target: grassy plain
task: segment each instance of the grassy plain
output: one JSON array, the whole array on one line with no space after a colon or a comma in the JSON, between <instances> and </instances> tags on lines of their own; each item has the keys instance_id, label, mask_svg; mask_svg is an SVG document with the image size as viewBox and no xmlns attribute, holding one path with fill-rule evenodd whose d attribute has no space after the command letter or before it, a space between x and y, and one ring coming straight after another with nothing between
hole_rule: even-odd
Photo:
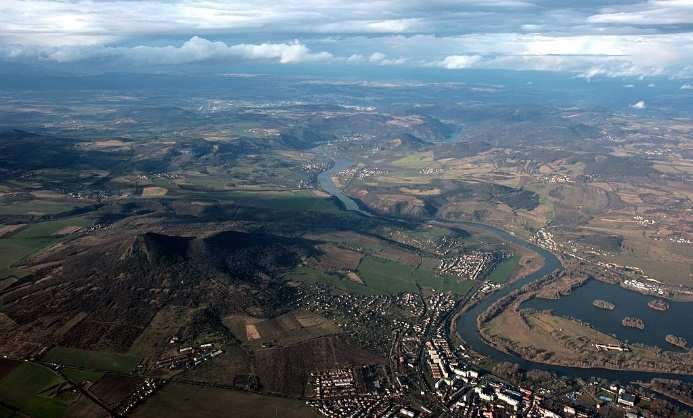
<instances>
[{"instance_id":1,"label":"grassy plain","mask_svg":"<svg viewBox=\"0 0 693 418\"><path fill-rule=\"evenodd\" d=\"M43 222L32 224L15 234L6 238L0 238L0 278L8 276L12 274L21 275L21 272L11 267L15 263L58 241L60 237L56 236L56 233L67 226L77 226L82 227L92 224L89 219L82 217L75 217L52 221Z\"/></svg>"},{"instance_id":2,"label":"grassy plain","mask_svg":"<svg viewBox=\"0 0 693 418\"><path fill-rule=\"evenodd\" d=\"M420 169L426 167L434 161L432 152L422 152L411 154L399 159L392 162L393 165L400 167L407 168Z\"/></svg>"},{"instance_id":3,"label":"grassy plain","mask_svg":"<svg viewBox=\"0 0 693 418\"><path fill-rule=\"evenodd\" d=\"M302 401L284 398L266 396L255 394L211 388L183 385L174 383L166 386L143 405L135 410L131 416L138 418L153 418L177 416L194 416L200 418L227 416L237 418L271 417L296 418L309 418L318 417L317 411L307 406Z\"/></svg>"},{"instance_id":4,"label":"grassy plain","mask_svg":"<svg viewBox=\"0 0 693 418\"><path fill-rule=\"evenodd\" d=\"M372 293L385 294L394 294L406 291L416 292L419 287L453 292L459 294L465 294L473 285L469 283L459 282L452 278L437 276L433 271L423 268L419 268L378 257L368 256L362 260L357 272Z\"/></svg>"},{"instance_id":5,"label":"grassy plain","mask_svg":"<svg viewBox=\"0 0 693 418\"><path fill-rule=\"evenodd\" d=\"M59 417L63 415L68 407L66 403L54 397L49 393L51 389L65 382L57 373L46 367L31 363L22 363L0 381L0 401L17 409L23 413L35 418L44 418Z\"/></svg>"},{"instance_id":6,"label":"grassy plain","mask_svg":"<svg viewBox=\"0 0 693 418\"><path fill-rule=\"evenodd\" d=\"M295 280L311 284L325 283L342 290L358 294L396 294L407 291L416 292L420 288L436 289L442 291L451 291L459 295L465 294L473 287L473 283L465 282L459 282L455 279L450 277L437 275L433 270L422 266L418 267L388 258L378 256L368 255L362 258L356 273L363 283L359 283L345 276L326 273L318 269L306 267L299 267L285 277L290 280Z\"/></svg>"},{"instance_id":7,"label":"grassy plain","mask_svg":"<svg viewBox=\"0 0 693 418\"><path fill-rule=\"evenodd\" d=\"M45 354L45 360L65 365L102 371L125 372L129 372L135 369L141 358L132 355L99 351L91 351L71 348L59 347L55 347Z\"/></svg>"},{"instance_id":8,"label":"grassy plain","mask_svg":"<svg viewBox=\"0 0 693 418\"><path fill-rule=\"evenodd\" d=\"M216 201L236 202L243 206L290 211L337 212L343 212L333 198L316 196L312 191L306 190L296 190L294 191L223 191L187 193L186 196L193 199L203 201L207 200Z\"/></svg>"},{"instance_id":9,"label":"grassy plain","mask_svg":"<svg viewBox=\"0 0 693 418\"><path fill-rule=\"evenodd\" d=\"M68 380L72 382L77 384L86 381L95 382L103 376L102 372L72 368L67 367L63 369L63 373Z\"/></svg>"},{"instance_id":10,"label":"grassy plain","mask_svg":"<svg viewBox=\"0 0 693 418\"><path fill-rule=\"evenodd\" d=\"M495 283L504 283L508 281L512 275L517 266L520 259L520 255L514 255L504 260L495 267L488 277L489 280Z\"/></svg>"},{"instance_id":11,"label":"grassy plain","mask_svg":"<svg viewBox=\"0 0 693 418\"><path fill-rule=\"evenodd\" d=\"M299 281L308 284L327 284L337 289L356 294L368 294L370 293L369 289L364 286L354 282L338 274L329 274L318 269L303 266L295 269L285 276L286 280Z\"/></svg>"},{"instance_id":12,"label":"grassy plain","mask_svg":"<svg viewBox=\"0 0 693 418\"><path fill-rule=\"evenodd\" d=\"M520 312L514 309L507 309L481 327L482 335L493 340L499 345L534 361L577 367L595 367L613 369L658 371L665 372L680 372L689 369L687 354L675 354L663 355L656 349L632 345L629 352L597 351L594 344L605 344L620 345L619 340L572 319L556 316L546 312Z\"/></svg>"},{"instance_id":13,"label":"grassy plain","mask_svg":"<svg viewBox=\"0 0 693 418\"><path fill-rule=\"evenodd\" d=\"M20 215L33 214L38 215L55 214L72 210L79 205L74 202L33 199L35 200L30 200L6 203L0 204L0 215Z\"/></svg>"},{"instance_id":14,"label":"grassy plain","mask_svg":"<svg viewBox=\"0 0 693 418\"><path fill-rule=\"evenodd\" d=\"M270 319L261 319L240 315L234 315L224 318L224 322L239 340L246 341L271 342L282 345L289 345L304 340L341 332L334 322L312 313L304 311L293 311Z\"/></svg>"}]
</instances>

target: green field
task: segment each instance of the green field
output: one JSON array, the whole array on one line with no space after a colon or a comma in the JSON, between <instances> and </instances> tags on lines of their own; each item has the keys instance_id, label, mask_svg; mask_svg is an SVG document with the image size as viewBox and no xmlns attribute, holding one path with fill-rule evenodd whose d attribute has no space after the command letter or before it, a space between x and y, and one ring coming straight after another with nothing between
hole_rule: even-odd
<instances>
[{"instance_id":1,"label":"green field","mask_svg":"<svg viewBox=\"0 0 693 418\"><path fill-rule=\"evenodd\" d=\"M256 394L172 383L166 386L141 406L135 409L131 416L142 418L159 418L176 416L205 418L220 417L248 418L257 417L311 418L320 416L317 411L305 405L303 401L285 398L266 396Z\"/></svg>"},{"instance_id":2,"label":"green field","mask_svg":"<svg viewBox=\"0 0 693 418\"><path fill-rule=\"evenodd\" d=\"M104 373L95 371L72 368L63 368L63 373L68 380L74 383L80 383L84 381L96 382L100 378L102 377Z\"/></svg>"},{"instance_id":3,"label":"green field","mask_svg":"<svg viewBox=\"0 0 693 418\"><path fill-rule=\"evenodd\" d=\"M42 215L49 214L55 214L69 211L75 208L77 205L71 202L66 202L46 200L30 200L26 201L22 201L9 203L0 205L0 215L15 215L38 214Z\"/></svg>"},{"instance_id":4,"label":"green field","mask_svg":"<svg viewBox=\"0 0 693 418\"><path fill-rule=\"evenodd\" d=\"M18 409L25 414L35 418L59 417L65 413L67 406L64 402L51 396L51 389L65 382L57 373L46 367L31 363L24 363L18 366L0 381L0 400L4 403Z\"/></svg>"},{"instance_id":5,"label":"green field","mask_svg":"<svg viewBox=\"0 0 693 418\"><path fill-rule=\"evenodd\" d=\"M21 275L21 272L10 267L15 263L60 240L62 238L53 235L65 226L78 226L82 227L90 225L91 221L85 218L78 217L38 223L30 225L19 232L7 238L0 238L0 278L6 277L12 274Z\"/></svg>"},{"instance_id":6,"label":"green field","mask_svg":"<svg viewBox=\"0 0 693 418\"><path fill-rule=\"evenodd\" d=\"M140 358L132 355L99 351L92 351L61 347L55 347L46 354L44 360L60 364L101 371L125 372L129 372L135 369L140 361Z\"/></svg>"},{"instance_id":7,"label":"green field","mask_svg":"<svg viewBox=\"0 0 693 418\"><path fill-rule=\"evenodd\" d=\"M291 211L334 212L342 211L332 198L315 196L311 191L305 190L299 190L297 191L225 191L215 192L193 193L187 194L186 198L201 200L224 201L234 202L242 206Z\"/></svg>"},{"instance_id":8,"label":"green field","mask_svg":"<svg viewBox=\"0 0 693 418\"><path fill-rule=\"evenodd\" d=\"M519 255L513 255L513 256L504 260L494 268L494 270L488 275L488 279L493 282L502 284L506 282L510 277L513 272L519 261L520 257Z\"/></svg>"},{"instance_id":9,"label":"green field","mask_svg":"<svg viewBox=\"0 0 693 418\"><path fill-rule=\"evenodd\" d=\"M351 293L365 295L390 294L396 294L407 291L416 292L419 287L452 292L459 295L464 295L475 285L471 282L467 281L461 283L452 278L438 276L431 270L409 266L401 263L373 256L366 256L362 261L356 272L365 284L356 283L337 275L325 273L319 270L307 267L299 267L287 275L286 279L299 281L309 284L317 284L322 283L330 285L338 289Z\"/></svg>"},{"instance_id":10,"label":"green field","mask_svg":"<svg viewBox=\"0 0 693 418\"><path fill-rule=\"evenodd\" d=\"M393 160L392 164L400 167L416 169L421 169L427 167L433 160L431 153L414 153L394 161Z\"/></svg>"},{"instance_id":11,"label":"green field","mask_svg":"<svg viewBox=\"0 0 693 418\"><path fill-rule=\"evenodd\" d=\"M285 279L299 281L309 284L319 284L321 283L328 284L338 289L357 294L372 294L373 292L365 286L348 280L333 274L328 274L319 270L308 267L298 267L288 274Z\"/></svg>"},{"instance_id":12,"label":"green field","mask_svg":"<svg viewBox=\"0 0 693 418\"><path fill-rule=\"evenodd\" d=\"M452 278L439 276L429 269L417 268L393 261L373 256L367 256L362 259L357 272L368 288L372 293L385 294L395 294L406 291L417 291L418 287L447 291L451 291L460 295L465 294L474 284L466 282L461 283Z\"/></svg>"},{"instance_id":13,"label":"green field","mask_svg":"<svg viewBox=\"0 0 693 418\"><path fill-rule=\"evenodd\" d=\"M407 291L417 292L418 287L434 289L444 291L451 291L459 295L465 294L475 285L470 282L459 282L453 278L437 275L431 270L424 268L418 268L394 261L374 256L365 256L357 269L357 273L364 282L364 286L333 274L328 274L313 268L301 267L296 269L286 276L287 279L300 281L310 284L325 283L339 289L358 294L395 294Z\"/></svg>"}]
</instances>

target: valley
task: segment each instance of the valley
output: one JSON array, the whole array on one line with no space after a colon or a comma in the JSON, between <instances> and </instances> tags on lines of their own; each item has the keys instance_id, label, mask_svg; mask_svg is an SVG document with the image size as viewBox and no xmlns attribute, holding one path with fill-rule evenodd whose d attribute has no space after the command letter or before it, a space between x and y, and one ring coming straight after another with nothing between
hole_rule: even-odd
<instances>
[{"instance_id":1,"label":"valley","mask_svg":"<svg viewBox=\"0 0 693 418\"><path fill-rule=\"evenodd\" d=\"M425 84L380 88L357 84L341 86L339 98L299 79L246 80L223 80L233 93L194 89L185 94L169 91L115 91L106 96L83 90L48 98L9 92L7 102L24 111L0 113L0 388L0 412L10 416L168 416L174 411L197 411L197 416L214 416L231 407L237 416L278 413L282 416L384 415L405 409L421 414L476 413L492 405L510 408L523 388L527 414L574 405L596 411L602 389L612 383L640 399L656 399L653 378L691 383L691 349L667 342L667 334L693 341L686 326L693 294L691 199L691 121L655 116L641 120L621 111L598 112L594 106L566 107L554 102L526 107L509 105L481 86ZM620 325L626 315L644 319L645 331ZM666 312L647 307L653 296L670 306ZM505 94L524 100L524 87L507 87ZM596 298L615 304L610 311L591 306ZM258 96L265 83L276 87L272 97ZM654 325L659 317L676 318L657 330ZM488 403L472 393L496 393Z\"/></svg>"}]
</instances>

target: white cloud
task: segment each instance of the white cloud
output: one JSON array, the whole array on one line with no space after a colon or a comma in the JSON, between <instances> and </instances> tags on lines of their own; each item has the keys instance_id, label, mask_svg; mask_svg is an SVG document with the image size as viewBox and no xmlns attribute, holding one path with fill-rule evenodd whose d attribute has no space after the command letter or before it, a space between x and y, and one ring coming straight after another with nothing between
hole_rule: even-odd
<instances>
[{"instance_id":1,"label":"white cloud","mask_svg":"<svg viewBox=\"0 0 693 418\"><path fill-rule=\"evenodd\" d=\"M362 63L366 61L366 60L363 54L353 54L348 57L347 57L346 61L349 63Z\"/></svg>"},{"instance_id":2,"label":"white cloud","mask_svg":"<svg viewBox=\"0 0 693 418\"><path fill-rule=\"evenodd\" d=\"M523 31L528 32L539 32L543 29L544 25L530 24L524 24L520 27Z\"/></svg>"},{"instance_id":3,"label":"white cloud","mask_svg":"<svg viewBox=\"0 0 693 418\"><path fill-rule=\"evenodd\" d=\"M427 62L431 65L447 68L455 67L453 59L444 63L445 57L457 56L468 57L483 57L469 64L468 58L461 59L461 68L472 65L476 68L489 68L519 70L563 71L576 73L586 78L601 76L615 77L668 76L685 77L693 73L693 34L621 35L583 35L579 36L507 33L492 33L442 37L425 35L388 37L384 41L390 49L400 55L425 51L436 56L417 56L412 59Z\"/></svg>"},{"instance_id":4,"label":"white cloud","mask_svg":"<svg viewBox=\"0 0 693 418\"><path fill-rule=\"evenodd\" d=\"M682 90L693 90L693 84L685 83L679 88Z\"/></svg>"},{"instance_id":5,"label":"white cloud","mask_svg":"<svg viewBox=\"0 0 693 418\"><path fill-rule=\"evenodd\" d=\"M473 66L481 61L482 57L478 55L452 55L444 58L443 60L434 64L437 66L448 69L463 69L468 68Z\"/></svg>"},{"instance_id":6,"label":"white cloud","mask_svg":"<svg viewBox=\"0 0 693 418\"><path fill-rule=\"evenodd\" d=\"M632 108L642 110L640 109L644 109L647 107L645 101L641 100L640 100L630 106Z\"/></svg>"},{"instance_id":7,"label":"white cloud","mask_svg":"<svg viewBox=\"0 0 693 418\"><path fill-rule=\"evenodd\" d=\"M613 8L605 9L587 19L588 23L609 24L648 25L672 25L689 24L693 23L693 3L689 0L649 0L649 1Z\"/></svg>"},{"instance_id":8,"label":"white cloud","mask_svg":"<svg viewBox=\"0 0 693 418\"><path fill-rule=\"evenodd\" d=\"M357 20L343 21L319 25L315 27L314 31L325 33L339 33L343 34L360 33L408 33L420 31L426 29L421 19L412 18L410 19L397 19L375 20Z\"/></svg>"},{"instance_id":9,"label":"white cloud","mask_svg":"<svg viewBox=\"0 0 693 418\"><path fill-rule=\"evenodd\" d=\"M438 20L449 18L445 14L446 9L462 6L508 9L529 7L529 3L521 1L499 0L460 1L436 0L430 12L428 3L421 0L381 0L377 1L357 0L338 2L319 0L280 0L273 2L258 0L233 1L218 0L2 0L0 7L0 38L10 42L49 45L78 45L114 42L123 39L188 35L196 33L211 34L265 33L282 34L327 33L346 34L369 33L373 34L435 32Z\"/></svg>"},{"instance_id":10,"label":"white cloud","mask_svg":"<svg viewBox=\"0 0 693 418\"><path fill-rule=\"evenodd\" d=\"M693 0L651 0L570 2L549 0L351 0L343 2L316 0L279 0L272 2L257 0L0 0L0 54L9 59L36 59L54 62L123 61L147 64L245 60L269 60L282 63L337 61L350 64L377 65L420 64L450 69L485 68L524 70L569 71L588 78L597 76L634 77L661 75L686 78L693 74ZM190 39L187 43L169 46L171 39ZM293 42L280 42L275 39L299 39ZM213 42L206 39L218 39L226 42Z\"/></svg>"},{"instance_id":11,"label":"white cloud","mask_svg":"<svg viewBox=\"0 0 693 418\"><path fill-rule=\"evenodd\" d=\"M286 43L239 44L229 45L223 42L214 42L200 37L194 36L180 46L154 46L116 47L101 46L91 47L60 47L42 48L38 47L6 49L3 51L6 58L20 59L28 57L46 61L62 63L109 59L120 60L142 65L165 65L186 64L213 61L268 60L286 64L328 61L334 59L333 55L327 52L314 52L298 41Z\"/></svg>"},{"instance_id":12,"label":"white cloud","mask_svg":"<svg viewBox=\"0 0 693 418\"><path fill-rule=\"evenodd\" d=\"M368 60L369 62L374 63L378 63L386 59L387 56L383 53L379 52L374 52L376 53L371 54Z\"/></svg>"},{"instance_id":13,"label":"white cloud","mask_svg":"<svg viewBox=\"0 0 693 418\"><path fill-rule=\"evenodd\" d=\"M232 55L237 53L240 56L247 59L276 59L283 64L327 61L333 58L333 55L327 52L323 52L313 53L304 45L296 41L289 44L271 44L265 43L257 45L249 44L234 45L228 47L228 52Z\"/></svg>"},{"instance_id":14,"label":"white cloud","mask_svg":"<svg viewBox=\"0 0 693 418\"><path fill-rule=\"evenodd\" d=\"M369 56L368 61L369 63L381 65L400 65L406 63L407 59L403 58L390 58L385 54L381 52L374 52Z\"/></svg>"}]
</instances>

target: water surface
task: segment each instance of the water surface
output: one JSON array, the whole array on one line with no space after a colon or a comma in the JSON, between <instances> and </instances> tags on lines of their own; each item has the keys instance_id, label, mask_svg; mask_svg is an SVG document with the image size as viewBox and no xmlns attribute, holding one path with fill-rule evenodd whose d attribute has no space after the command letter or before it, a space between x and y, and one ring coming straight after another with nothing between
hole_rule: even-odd
<instances>
[{"instance_id":1,"label":"water surface","mask_svg":"<svg viewBox=\"0 0 693 418\"><path fill-rule=\"evenodd\" d=\"M601 378L624 383L640 380L645 382L657 377L662 378L678 379L693 383L693 375L681 375L661 373L622 371L594 368L581 368L551 365L529 361L515 354L504 353L487 344L481 337L476 326L476 317L493 303L514 290L545 276L561 266L559 260L549 252L514 235L508 233L498 228L483 224L464 222L457 222L462 227L469 225L483 229L501 239L529 249L539 254L544 259L544 264L541 269L504 287L483 299L458 319L457 324L457 331L461 338L475 351L489 357L498 362L506 361L515 363L527 370L532 369L545 370L569 377L586 379ZM355 201L343 193L332 183L331 176L354 163L347 160L338 160L332 168L318 176L319 185L325 191L336 197L345 205L346 209L358 212L369 216L373 215L360 209ZM593 308L589 299L589 307Z\"/></svg>"},{"instance_id":2,"label":"water surface","mask_svg":"<svg viewBox=\"0 0 693 418\"><path fill-rule=\"evenodd\" d=\"M644 295L613 285L594 280L589 280L580 287L573 289L570 295L564 296L557 300L551 300L535 298L524 303L522 308L532 308L540 310L550 309L555 314L567 317L573 317L590 324L594 328L600 331L631 343L641 343L646 345L655 346L670 350L679 350L665 342L665 335L672 334L680 336L693 343L693 303L675 302L669 302L671 308L667 311L659 311L649 308L647 304L653 297ZM642 330L622 326L621 321L626 316L634 316L643 320L646 328ZM616 309L609 311L595 307L591 303L596 299L602 299L614 304Z\"/></svg>"}]
</instances>

